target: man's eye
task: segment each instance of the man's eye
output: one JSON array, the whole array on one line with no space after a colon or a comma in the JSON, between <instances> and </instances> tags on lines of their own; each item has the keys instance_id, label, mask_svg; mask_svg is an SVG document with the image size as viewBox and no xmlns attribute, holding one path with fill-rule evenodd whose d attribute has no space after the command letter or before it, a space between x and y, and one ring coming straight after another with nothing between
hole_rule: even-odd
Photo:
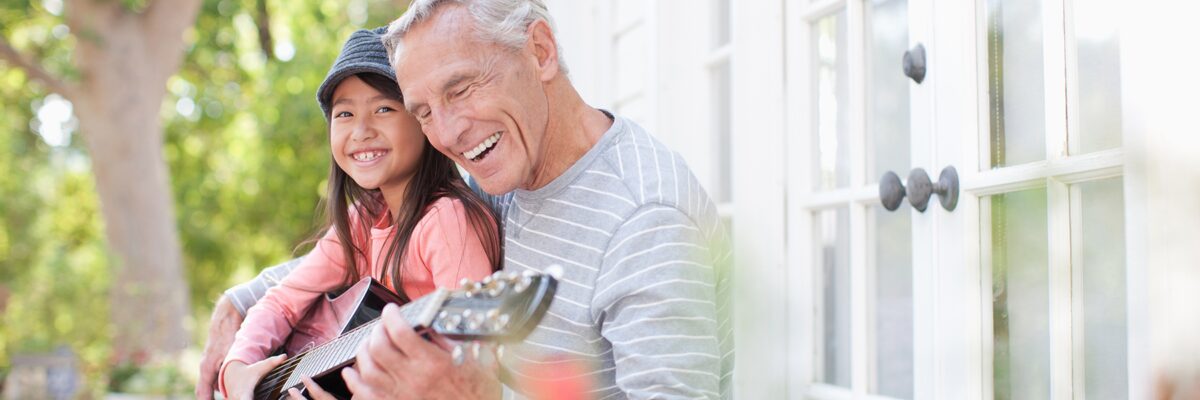
<instances>
[{"instance_id":1,"label":"man's eye","mask_svg":"<svg viewBox=\"0 0 1200 400\"><path fill-rule=\"evenodd\" d=\"M469 90L473 88L473 85L467 85L460 90L455 93L454 96L455 98L461 97L466 94Z\"/></svg>"},{"instance_id":2,"label":"man's eye","mask_svg":"<svg viewBox=\"0 0 1200 400\"><path fill-rule=\"evenodd\" d=\"M384 113L388 112L395 111L394 109L388 106L382 106L375 112L380 113Z\"/></svg>"},{"instance_id":3,"label":"man's eye","mask_svg":"<svg viewBox=\"0 0 1200 400\"><path fill-rule=\"evenodd\" d=\"M341 112L337 113L336 112L335 118L341 118L348 117L352 116L352 114L348 112L344 111Z\"/></svg>"}]
</instances>

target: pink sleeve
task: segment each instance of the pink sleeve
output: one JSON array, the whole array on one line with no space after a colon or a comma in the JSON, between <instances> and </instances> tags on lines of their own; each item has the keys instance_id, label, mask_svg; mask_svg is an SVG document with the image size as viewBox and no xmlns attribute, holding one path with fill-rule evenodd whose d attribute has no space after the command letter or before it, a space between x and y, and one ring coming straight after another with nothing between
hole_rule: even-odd
<instances>
[{"instance_id":1,"label":"pink sleeve","mask_svg":"<svg viewBox=\"0 0 1200 400\"><path fill-rule=\"evenodd\" d=\"M322 294L341 286L345 267L342 248L334 230L330 229L303 261L276 286L268 290L262 299L248 311L244 321L236 334L235 339L222 367L219 379L220 389L224 393L224 370L230 361L239 361L250 364L263 360L272 352L281 346L296 324Z\"/></svg>"},{"instance_id":2,"label":"pink sleeve","mask_svg":"<svg viewBox=\"0 0 1200 400\"><path fill-rule=\"evenodd\" d=\"M460 200L445 198L437 200L415 228L410 243L420 261L407 264L409 268L424 268L432 278L435 287L455 288L463 277L478 281L492 273L491 265L485 252L481 236L471 224ZM405 292L425 295L419 291L405 283Z\"/></svg>"}]
</instances>

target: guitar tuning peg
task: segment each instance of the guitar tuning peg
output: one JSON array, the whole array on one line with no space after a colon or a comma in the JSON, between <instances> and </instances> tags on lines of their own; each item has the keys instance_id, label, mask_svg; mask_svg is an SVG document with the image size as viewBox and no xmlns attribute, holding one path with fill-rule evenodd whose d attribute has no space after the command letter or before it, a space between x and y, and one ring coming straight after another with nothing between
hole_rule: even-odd
<instances>
[{"instance_id":1,"label":"guitar tuning peg","mask_svg":"<svg viewBox=\"0 0 1200 400\"><path fill-rule=\"evenodd\" d=\"M512 289L516 293L523 293L528 287L532 285L532 278L528 277L523 277L515 282Z\"/></svg>"},{"instance_id":2,"label":"guitar tuning peg","mask_svg":"<svg viewBox=\"0 0 1200 400\"><path fill-rule=\"evenodd\" d=\"M483 326L487 319L486 315L482 313L476 313L467 317L467 329L472 331L476 331L480 330Z\"/></svg>"},{"instance_id":3,"label":"guitar tuning peg","mask_svg":"<svg viewBox=\"0 0 1200 400\"><path fill-rule=\"evenodd\" d=\"M458 314L453 314L442 320L442 325L445 330L450 331L459 330L463 319L462 315Z\"/></svg>"},{"instance_id":4,"label":"guitar tuning peg","mask_svg":"<svg viewBox=\"0 0 1200 400\"><path fill-rule=\"evenodd\" d=\"M564 272L562 265L554 264L545 269L545 274L550 276L556 279L561 279Z\"/></svg>"},{"instance_id":5,"label":"guitar tuning peg","mask_svg":"<svg viewBox=\"0 0 1200 400\"><path fill-rule=\"evenodd\" d=\"M479 294L483 287L483 284L479 282L467 282L462 288L466 297L473 297L477 294Z\"/></svg>"},{"instance_id":6,"label":"guitar tuning peg","mask_svg":"<svg viewBox=\"0 0 1200 400\"><path fill-rule=\"evenodd\" d=\"M472 281L468 278L462 278L459 282L459 287L464 290L468 288L472 283Z\"/></svg>"},{"instance_id":7,"label":"guitar tuning peg","mask_svg":"<svg viewBox=\"0 0 1200 400\"><path fill-rule=\"evenodd\" d=\"M504 270L500 270L493 273L493 281L503 282L507 282L511 283L517 278L518 274L512 271Z\"/></svg>"},{"instance_id":8,"label":"guitar tuning peg","mask_svg":"<svg viewBox=\"0 0 1200 400\"><path fill-rule=\"evenodd\" d=\"M497 297L508 287L507 281L503 280L493 280L486 289L486 294L491 297Z\"/></svg>"},{"instance_id":9,"label":"guitar tuning peg","mask_svg":"<svg viewBox=\"0 0 1200 400\"><path fill-rule=\"evenodd\" d=\"M508 314L500 314L498 310L493 310L488 313L487 324L487 329L494 333L503 330L507 325L510 318Z\"/></svg>"},{"instance_id":10,"label":"guitar tuning peg","mask_svg":"<svg viewBox=\"0 0 1200 400\"><path fill-rule=\"evenodd\" d=\"M454 346L451 353L452 357L452 361L453 365L458 366L462 365L465 360L465 352L463 348L464 344L459 344Z\"/></svg>"}]
</instances>

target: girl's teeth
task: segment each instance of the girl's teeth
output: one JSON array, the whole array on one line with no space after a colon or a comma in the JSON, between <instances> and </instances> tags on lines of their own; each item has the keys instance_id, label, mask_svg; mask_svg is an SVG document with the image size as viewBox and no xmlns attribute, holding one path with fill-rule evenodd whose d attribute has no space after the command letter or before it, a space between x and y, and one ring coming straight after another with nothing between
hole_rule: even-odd
<instances>
[{"instance_id":1,"label":"girl's teeth","mask_svg":"<svg viewBox=\"0 0 1200 400\"><path fill-rule=\"evenodd\" d=\"M375 151L371 152L363 152L354 154L353 157L355 160L362 161L371 161L381 156L385 153L381 151Z\"/></svg>"}]
</instances>

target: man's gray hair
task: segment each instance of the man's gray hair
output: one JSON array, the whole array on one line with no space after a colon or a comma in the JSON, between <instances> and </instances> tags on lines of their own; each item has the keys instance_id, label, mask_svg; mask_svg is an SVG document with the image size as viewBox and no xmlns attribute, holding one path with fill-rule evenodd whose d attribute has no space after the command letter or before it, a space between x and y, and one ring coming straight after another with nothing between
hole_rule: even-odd
<instances>
[{"instance_id":1,"label":"man's gray hair","mask_svg":"<svg viewBox=\"0 0 1200 400\"><path fill-rule=\"evenodd\" d=\"M404 48L403 38L415 25L428 19L442 6L457 4L464 6L473 19L475 35L478 40L499 44L515 50L523 48L529 39L526 33L529 26L537 20L544 20L550 27L552 33L556 32L555 24L543 0L414 0L403 15L391 23L386 34L382 38L390 63L395 67ZM567 74L567 69L562 54L561 47L556 44L560 72Z\"/></svg>"}]
</instances>

